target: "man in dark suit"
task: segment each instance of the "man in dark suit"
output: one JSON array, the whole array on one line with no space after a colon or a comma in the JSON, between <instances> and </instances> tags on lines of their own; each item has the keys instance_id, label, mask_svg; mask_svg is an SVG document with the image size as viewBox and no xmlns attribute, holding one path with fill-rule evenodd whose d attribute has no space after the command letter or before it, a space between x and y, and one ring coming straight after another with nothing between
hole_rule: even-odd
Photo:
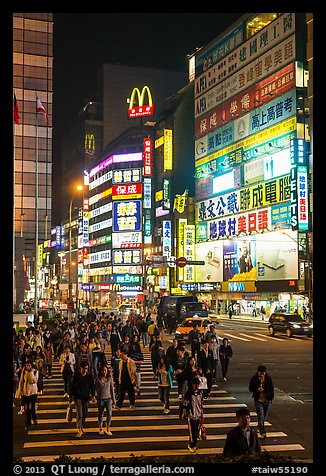
<instances>
[{"instance_id":1,"label":"man in dark suit","mask_svg":"<svg viewBox=\"0 0 326 476\"><path fill-rule=\"evenodd\" d=\"M199 353L198 368L202 370L203 375L207 378L207 390L204 390L204 399L207 399L210 394L213 382L214 357L212 351L209 347L208 341L204 341L202 344L202 348Z\"/></svg>"}]
</instances>

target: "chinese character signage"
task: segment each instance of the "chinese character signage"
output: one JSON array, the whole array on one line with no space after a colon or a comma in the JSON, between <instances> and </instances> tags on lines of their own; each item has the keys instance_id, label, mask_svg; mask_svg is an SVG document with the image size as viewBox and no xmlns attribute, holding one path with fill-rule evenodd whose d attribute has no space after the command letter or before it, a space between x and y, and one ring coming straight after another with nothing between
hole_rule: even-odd
<instances>
[{"instance_id":1,"label":"chinese character signage","mask_svg":"<svg viewBox=\"0 0 326 476\"><path fill-rule=\"evenodd\" d=\"M163 152L164 170L172 170L173 168L173 157L172 136L172 130L168 129L164 129L164 147Z\"/></svg>"},{"instance_id":2,"label":"chinese character signage","mask_svg":"<svg viewBox=\"0 0 326 476\"><path fill-rule=\"evenodd\" d=\"M152 139L150 138L144 138L143 152L144 170L144 176L148 176L152 175L152 159L153 161L152 152Z\"/></svg>"},{"instance_id":3,"label":"chinese character signage","mask_svg":"<svg viewBox=\"0 0 326 476\"><path fill-rule=\"evenodd\" d=\"M140 168L135 168L133 169L120 169L112 171L112 184L132 183L136 183L141 182L142 177Z\"/></svg>"},{"instance_id":4,"label":"chinese character signage","mask_svg":"<svg viewBox=\"0 0 326 476\"><path fill-rule=\"evenodd\" d=\"M132 231L141 231L141 200L132 200L134 201L129 201L113 202L113 232Z\"/></svg>"},{"instance_id":5,"label":"chinese character signage","mask_svg":"<svg viewBox=\"0 0 326 476\"><path fill-rule=\"evenodd\" d=\"M140 183L136 183L132 184L125 184L113 185L112 188L112 198L113 200L120 199L128 199L141 198L142 196L142 184Z\"/></svg>"},{"instance_id":6,"label":"chinese character signage","mask_svg":"<svg viewBox=\"0 0 326 476\"><path fill-rule=\"evenodd\" d=\"M115 265L136 265L141 264L142 260L142 253L141 249L122 249L120 250L112 250L112 264Z\"/></svg>"}]
</instances>

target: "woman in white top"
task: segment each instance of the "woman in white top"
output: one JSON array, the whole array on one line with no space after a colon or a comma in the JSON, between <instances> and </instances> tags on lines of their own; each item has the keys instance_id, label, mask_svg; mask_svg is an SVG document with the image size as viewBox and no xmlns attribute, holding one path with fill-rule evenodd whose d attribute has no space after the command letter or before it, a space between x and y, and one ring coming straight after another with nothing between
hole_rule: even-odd
<instances>
[{"instance_id":1,"label":"woman in white top","mask_svg":"<svg viewBox=\"0 0 326 476\"><path fill-rule=\"evenodd\" d=\"M22 371L17 390L16 394L16 398L23 398L25 413L25 428L27 432L30 428L32 419L35 426L37 424L36 409L36 403L38 390L37 385L39 374L38 370L34 367L30 361L26 361L25 365Z\"/></svg>"}]
</instances>

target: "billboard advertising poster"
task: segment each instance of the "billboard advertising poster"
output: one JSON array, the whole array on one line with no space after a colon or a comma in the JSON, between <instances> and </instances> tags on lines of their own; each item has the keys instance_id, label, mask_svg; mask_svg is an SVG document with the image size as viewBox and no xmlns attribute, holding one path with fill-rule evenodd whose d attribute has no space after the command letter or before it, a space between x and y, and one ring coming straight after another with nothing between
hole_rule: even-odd
<instances>
[{"instance_id":1,"label":"billboard advertising poster","mask_svg":"<svg viewBox=\"0 0 326 476\"><path fill-rule=\"evenodd\" d=\"M196 243L196 261L204 261L206 265L199 265L195 266L195 276L196 282L219 282L223 281L223 268L222 264L223 258L223 246L222 242L206 242L202 243Z\"/></svg>"},{"instance_id":2,"label":"billboard advertising poster","mask_svg":"<svg viewBox=\"0 0 326 476\"><path fill-rule=\"evenodd\" d=\"M254 239L249 238L242 239L228 240L224 242L223 253L223 281L233 280L240 281L247 281L256 280L256 258L255 254L256 248Z\"/></svg>"},{"instance_id":3,"label":"billboard advertising poster","mask_svg":"<svg viewBox=\"0 0 326 476\"><path fill-rule=\"evenodd\" d=\"M272 232L256 236L256 252L257 274L257 281L276 280L298 279L298 246L297 233L289 229L284 232Z\"/></svg>"},{"instance_id":4,"label":"billboard advertising poster","mask_svg":"<svg viewBox=\"0 0 326 476\"><path fill-rule=\"evenodd\" d=\"M288 228L285 233L277 232L272 232L260 234L239 240L236 239L225 241L223 251L223 281L262 281L298 279L298 269L297 262L298 258L296 233Z\"/></svg>"}]
</instances>

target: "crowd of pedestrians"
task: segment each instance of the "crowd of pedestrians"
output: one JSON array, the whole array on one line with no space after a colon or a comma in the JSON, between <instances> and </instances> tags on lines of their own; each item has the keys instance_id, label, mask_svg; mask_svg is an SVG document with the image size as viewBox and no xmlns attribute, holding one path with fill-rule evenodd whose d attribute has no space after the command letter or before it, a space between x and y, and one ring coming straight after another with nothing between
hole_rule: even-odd
<instances>
[{"instance_id":1,"label":"crowd of pedestrians","mask_svg":"<svg viewBox=\"0 0 326 476\"><path fill-rule=\"evenodd\" d=\"M34 326L29 322L26 330L13 333L13 351L14 397L20 401L19 414L25 414L25 427L28 432L33 422L37 426L37 396L44 394L44 380L52 378L53 361L58 361L63 383L63 396L69 406L74 403L76 410L77 439L83 436L90 403L98 404L98 431L100 435L112 436L111 422L113 409L121 410L127 394L130 408L135 408L137 397L141 395L142 367L144 360L144 349L148 348L151 360L153 380L157 383L158 398L163 406L163 414L168 415L170 411L171 389L176 386L180 419L186 419L189 437L188 448L190 452L195 452L200 429L203 419L203 401L210 398L213 385L218 383L220 372L222 381L226 381L229 363L234 351L225 336L220 344L215 325L210 325L203 337L195 325L189 335L190 351L175 338L170 345L163 347L164 326L159 327L149 312L146 316L132 314L124 324L119 316L112 313L108 316L104 314L88 313L85 318L80 318L77 323L55 321L51 328L45 323ZM258 436L264 438L266 434L264 425L274 393L272 381L264 366L259 366L257 372L250 381L249 389L252 393L258 418ZM225 455L231 454L233 445L245 445L239 438L246 434L245 440L249 442L248 452L260 450L259 444L251 436L250 413L237 413L238 428L226 438Z\"/></svg>"}]
</instances>

